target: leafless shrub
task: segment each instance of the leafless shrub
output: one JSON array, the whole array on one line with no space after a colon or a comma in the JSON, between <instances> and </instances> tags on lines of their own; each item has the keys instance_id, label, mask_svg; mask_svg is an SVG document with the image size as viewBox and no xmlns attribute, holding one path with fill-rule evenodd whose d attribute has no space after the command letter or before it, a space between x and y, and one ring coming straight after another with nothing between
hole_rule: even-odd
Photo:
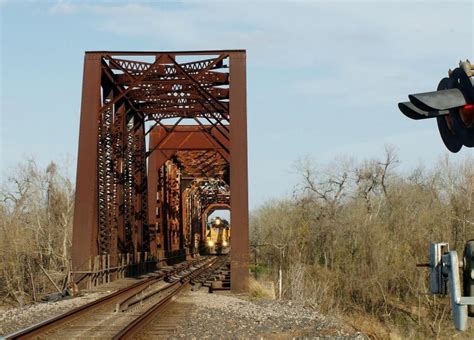
<instances>
[{"instance_id":1,"label":"leafless shrub","mask_svg":"<svg viewBox=\"0 0 474 340\"><path fill-rule=\"evenodd\" d=\"M73 186L69 179L62 174L58 166L52 162L45 170L39 169L34 160L30 160L20 165L0 188L0 296L3 301L13 301L20 305L39 298L45 293L53 291L54 287L47 277L44 271L61 287L69 266L69 249L71 245L71 227L73 208Z\"/></svg>"},{"instance_id":2,"label":"leafless shrub","mask_svg":"<svg viewBox=\"0 0 474 340\"><path fill-rule=\"evenodd\" d=\"M266 245L259 250L260 262L270 267L276 282L279 266L283 269L283 294L285 298L306 301L328 311L336 310L347 315L364 315L377 320L388 329L395 327L405 335L413 335L413 331L430 336L439 336L445 328L441 327L449 317L449 303L444 299L434 299L428 295L427 277L428 273L416 268L414 264L427 262L429 242L448 241L452 247L461 251L465 241L474 237L474 202L474 159L468 158L461 164L451 164L448 158L443 159L435 169L429 171L420 166L410 173L397 172L397 156L393 148L387 148L381 160L339 163L328 171L317 167L305 159L297 165L301 180L291 199L268 202L253 213L251 221L252 243Z\"/></svg>"}]
</instances>

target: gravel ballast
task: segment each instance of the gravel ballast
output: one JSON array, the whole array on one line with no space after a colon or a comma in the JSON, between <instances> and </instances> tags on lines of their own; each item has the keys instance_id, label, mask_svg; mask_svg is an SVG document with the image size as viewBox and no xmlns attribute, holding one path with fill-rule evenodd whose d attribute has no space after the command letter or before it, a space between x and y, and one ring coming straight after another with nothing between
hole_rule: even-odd
<instances>
[{"instance_id":1,"label":"gravel ballast","mask_svg":"<svg viewBox=\"0 0 474 340\"><path fill-rule=\"evenodd\" d=\"M280 339L307 338L343 338L366 339L366 337L334 317L326 316L314 308L290 301L263 299L250 299L246 295L239 296L224 292L210 294L203 288L197 291L187 291L176 299L176 305L186 309L186 317L179 320L179 324L168 338L201 339L259 339L263 338ZM32 325L104 296L111 291L87 293L83 296L54 302L39 303L19 308L0 308L0 336L9 334L18 330Z\"/></svg>"},{"instance_id":2,"label":"gravel ballast","mask_svg":"<svg viewBox=\"0 0 474 340\"><path fill-rule=\"evenodd\" d=\"M79 297L65 299L54 302L42 302L20 307L0 307L0 336L4 336L17 331L21 329L26 328L63 313L87 303L98 299L108 294L110 292L92 292Z\"/></svg>"},{"instance_id":3,"label":"gravel ballast","mask_svg":"<svg viewBox=\"0 0 474 340\"><path fill-rule=\"evenodd\" d=\"M323 337L365 339L366 337L333 317L324 316L316 310L291 301L267 300L262 299L250 300L245 296L240 297L227 294L210 294L204 289L194 292L188 292L176 300L191 307L187 320L176 329L176 338L212 339L217 338L270 338L274 339L311 338L318 338Z\"/></svg>"}]
</instances>

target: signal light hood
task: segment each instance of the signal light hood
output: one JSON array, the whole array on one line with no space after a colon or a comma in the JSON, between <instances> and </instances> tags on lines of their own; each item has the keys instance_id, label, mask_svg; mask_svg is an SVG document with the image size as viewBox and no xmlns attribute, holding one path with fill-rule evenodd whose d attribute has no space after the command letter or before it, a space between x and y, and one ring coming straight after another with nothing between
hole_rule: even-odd
<instances>
[{"instance_id":1,"label":"signal light hood","mask_svg":"<svg viewBox=\"0 0 474 340\"><path fill-rule=\"evenodd\" d=\"M449 114L449 110L431 111L424 111L419 109L414 105L410 102L403 102L398 104L400 111L408 117L412 119L417 120L437 117L440 116Z\"/></svg>"},{"instance_id":2,"label":"signal light hood","mask_svg":"<svg viewBox=\"0 0 474 340\"><path fill-rule=\"evenodd\" d=\"M436 118L439 132L445 146L453 153L460 151L463 146L470 148L474 146L474 66L468 61L459 63L460 67L453 70L448 70L449 78L443 78L439 83L436 91L414 94L409 95L409 102L402 102L398 104L400 111L406 116L415 120L420 120L430 118Z\"/></svg>"},{"instance_id":3,"label":"signal light hood","mask_svg":"<svg viewBox=\"0 0 474 340\"><path fill-rule=\"evenodd\" d=\"M460 107L466 105L466 100L462 92L456 88L451 89L443 90L410 95L409 96L410 101L419 109L425 111L431 111L448 110L454 108Z\"/></svg>"}]
</instances>

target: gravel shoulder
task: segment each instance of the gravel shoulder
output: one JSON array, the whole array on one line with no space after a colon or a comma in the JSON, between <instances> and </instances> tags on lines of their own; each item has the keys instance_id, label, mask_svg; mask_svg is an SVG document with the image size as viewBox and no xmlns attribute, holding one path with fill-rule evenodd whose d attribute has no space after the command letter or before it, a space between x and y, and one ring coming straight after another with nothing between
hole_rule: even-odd
<instances>
[{"instance_id":1,"label":"gravel shoulder","mask_svg":"<svg viewBox=\"0 0 474 340\"><path fill-rule=\"evenodd\" d=\"M34 325L41 322L93 301L112 293L121 288L134 284L137 280L145 277L145 276L137 278L126 278L103 285L99 286L87 291L82 291L78 297L68 298L53 302L40 302L27 305L22 307L0 306L0 337Z\"/></svg>"},{"instance_id":2,"label":"gravel shoulder","mask_svg":"<svg viewBox=\"0 0 474 340\"><path fill-rule=\"evenodd\" d=\"M189 314L186 320L176 329L175 338L204 339L250 339L257 338L282 339L305 338L341 338L366 339L367 337L335 318L326 316L314 309L290 301L268 300L262 299L250 300L245 296L238 296L219 293L209 294L206 290L202 289L194 292L190 291L178 298L175 302L185 304L189 310Z\"/></svg>"},{"instance_id":3,"label":"gravel shoulder","mask_svg":"<svg viewBox=\"0 0 474 340\"><path fill-rule=\"evenodd\" d=\"M21 329L29 327L36 324L72 309L100 298L108 294L107 292L94 292L92 293L88 293L78 297L65 299L55 302L42 302L20 307L0 307L0 336L5 336Z\"/></svg>"}]
</instances>

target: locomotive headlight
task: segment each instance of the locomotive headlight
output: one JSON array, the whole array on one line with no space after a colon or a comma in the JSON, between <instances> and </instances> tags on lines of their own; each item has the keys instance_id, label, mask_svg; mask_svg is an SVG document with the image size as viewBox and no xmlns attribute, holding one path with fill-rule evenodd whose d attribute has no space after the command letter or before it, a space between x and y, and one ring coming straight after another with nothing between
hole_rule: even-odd
<instances>
[{"instance_id":1,"label":"locomotive headlight","mask_svg":"<svg viewBox=\"0 0 474 340\"><path fill-rule=\"evenodd\" d=\"M220 218L216 218L215 224L218 225L220 225L221 221Z\"/></svg>"},{"instance_id":2,"label":"locomotive headlight","mask_svg":"<svg viewBox=\"0 0 474 340\"><path fill-rule=\"evenodd\" d=\"M228 246L228 242L224 241L223 240L223 244L224 248L226 246Z\"/></svg>"},{"instance_id":3,"label":"locomotive headlight","mask_svg":"<svg viewBox=\"0 0 474 340\"><path fill-rule=\"evenodd\" d=\"M208 246L211 247L215 246L214 245L214 242L211 240L208 241Z\"/></svg>"}]
</instances>

